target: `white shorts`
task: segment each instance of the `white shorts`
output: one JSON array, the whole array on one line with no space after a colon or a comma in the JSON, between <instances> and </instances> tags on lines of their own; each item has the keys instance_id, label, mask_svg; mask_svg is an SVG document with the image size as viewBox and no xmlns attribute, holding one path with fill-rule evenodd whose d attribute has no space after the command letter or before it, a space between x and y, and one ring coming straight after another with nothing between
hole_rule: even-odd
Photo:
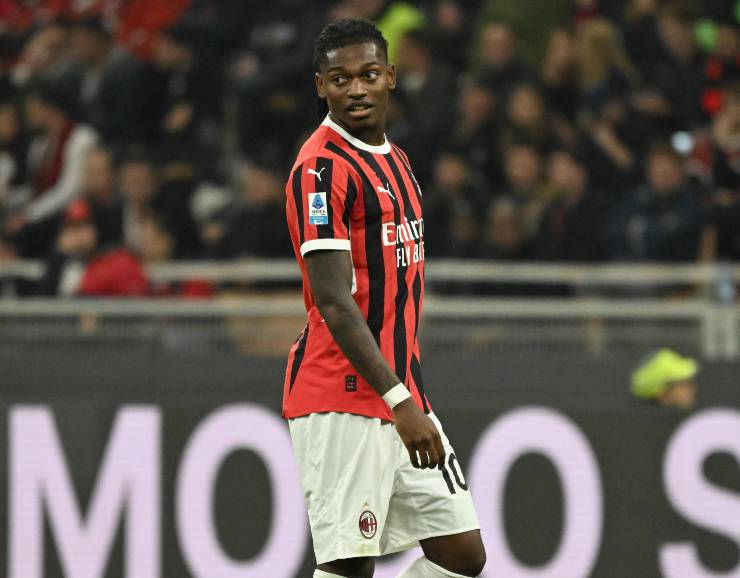
<instances>
[{"instance_id":1,"label":"white shorts","mask_svg":"<svg viewBox=\"0 0 740 578\"><path fill-rule=\"evenodd\" d=\"M298 464L308 512L317 564L354 557L375 557L413 548L423 539L479 529L479 523L472 499L453 449L434 414L428 414L439 430L447 455L445 469L417 469L412 466L406 449L392 424L373 418L341 413L322 413L291 419L289 425L294 451Z\"/></svg>"}]
</instances>

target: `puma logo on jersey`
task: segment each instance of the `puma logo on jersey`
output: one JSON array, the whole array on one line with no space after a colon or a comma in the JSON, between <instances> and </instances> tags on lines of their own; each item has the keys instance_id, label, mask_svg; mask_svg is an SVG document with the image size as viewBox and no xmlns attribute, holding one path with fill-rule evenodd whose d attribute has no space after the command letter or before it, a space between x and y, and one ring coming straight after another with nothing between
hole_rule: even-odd
<instances>
[{"instance_id":1,"label":"puma logo on jersey","mask_svg":"<svg viewBox=\"0 0 740 578\"><path fill-rule=\"evenodd\" d=\"M318 172L311 168L307 168L307 174L311 175L312 174L316 176L321 183L322 179L321 174L326 167L322 167Z\"/></svg>"},{"instance_id":2,"label":"puma logo on jersey","mask_svg":"<svg viewBox=\"0 0 740 578\"><path fill-rule=\"evenodd\" d=\"M391 198L395 200L395 197L390 189L389 185L387 183L385 188L384 189L381 185L377 186L377 189L379 193L384 193L388 194Z\"/></svg>"}]
</instances>

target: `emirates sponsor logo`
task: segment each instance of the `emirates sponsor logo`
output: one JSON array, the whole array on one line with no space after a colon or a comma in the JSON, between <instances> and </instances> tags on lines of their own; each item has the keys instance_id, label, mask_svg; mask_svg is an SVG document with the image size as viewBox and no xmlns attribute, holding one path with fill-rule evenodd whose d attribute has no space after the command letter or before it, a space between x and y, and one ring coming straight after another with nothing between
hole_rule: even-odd
<instances>
[{"instance_id":1,"label":"emirates sponsor logo","mask_svg":"<svg viewBox=\"0 0 740 578\"><path fill-rule=\"evenodd\" d=\"M424 260L424 243L423 239L424 229L424 218L413 220L404 219L402 223L398 224L394 222L386 222L382 224L382 242L384 246L396 246L397 268L406 267L413 263L417 263Z\"/></svg>"},{"instance_id":2,"label":"emirates sponsor logo","mask_svg":"<svg viewBox=\"0 0 740 578\"><path fill-rule=\"evenodd\" d=\"M386 222L382 224L382 241L384 246L402 245L408 242L419 241L423 238L424 226L424 219L414 220L409 221L406 217L401 225L393 222Z\"/></svg>"}]
</instances>

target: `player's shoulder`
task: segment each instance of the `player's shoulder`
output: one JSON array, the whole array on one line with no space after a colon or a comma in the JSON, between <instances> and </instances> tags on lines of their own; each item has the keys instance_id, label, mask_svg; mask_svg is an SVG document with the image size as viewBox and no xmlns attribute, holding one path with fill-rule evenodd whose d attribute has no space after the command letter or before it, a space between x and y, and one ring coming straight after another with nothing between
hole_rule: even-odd
<instances>
[{"instance_id":1,"label":"player's shoulder","mask_svg":"<svg viewBox=\"0 0 740 578\"><path fill-rule=\"evenodd\" d=\"M389 140L391 151L395 152L403 160L405 164L409 165L410 163L409 158L406 152L399 146L395 143Z\"/></svg>"},{"instance_id":2,"label":"player's shoulder","mask_svg":"<svg viewBox=\"0 0 740 578\"><path fill-rule=\"evenodd\" d=\"M332 164L332 171L337 170L348 172L353 172L354 168L342 147L342 140L337 138L335 134L326 125L320 125L304 143L297 156L293 168L293 172L301 167L306 167L313 168L317 163L322 164L329 162Z\"/></svg>"}]
</instances>

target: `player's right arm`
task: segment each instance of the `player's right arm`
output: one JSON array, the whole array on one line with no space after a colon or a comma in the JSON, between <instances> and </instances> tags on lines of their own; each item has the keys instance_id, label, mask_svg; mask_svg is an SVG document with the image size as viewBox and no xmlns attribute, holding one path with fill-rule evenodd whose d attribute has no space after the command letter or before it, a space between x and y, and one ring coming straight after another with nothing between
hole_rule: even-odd
<instances>
[{"instance_id":1,"label":"player's right arm","mask_svg":"<svg viewBox=\"0 0 740 578\"><path fill-rule=\"evenodd\" d=\"M384 358L360 310L351 294L352 278L352 264L350 251L318 250L303 255L314 300L336 343L360 375L382 396L400 381ZM440 467L444 464L445 452L441 438L432 420L421 411L412 399L408 398L395 406L393 412L396 429L408 451L412 463L416 468Z\"/></svg>"}]
</instances>

